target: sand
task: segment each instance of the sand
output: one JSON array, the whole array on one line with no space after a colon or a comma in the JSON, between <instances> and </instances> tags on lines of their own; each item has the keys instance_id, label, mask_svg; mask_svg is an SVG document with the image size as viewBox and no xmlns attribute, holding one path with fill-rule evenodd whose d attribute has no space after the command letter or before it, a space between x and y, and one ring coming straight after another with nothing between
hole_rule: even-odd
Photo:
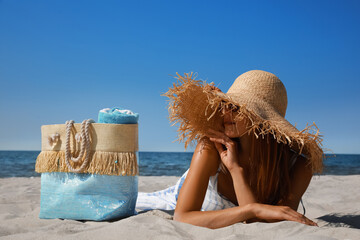
<instances>
[{"instance_id":1,"label":"sand","mask_svg":"<svg viewBox=\"0 0 360 240\"><path fill-rule=\"evenodd\" d=\"M360 174L352 176L328 176L314 177L303 199L306 209L306 216L318 223L320 227L313 227L293 222L237 224L220 229L213 230L173 221L171 212L166 212L158 210L150 211L128 218L112 222L102 222L63 220L56 219L52 220L43 220L38 218L40 207L40 178L10 178L0 179L0 239L99 239L103 240L108 239L360 239ZM139 177L139 191L149 192L163 189L174 184L179 177Z\"/></svg>"}]
</instances>

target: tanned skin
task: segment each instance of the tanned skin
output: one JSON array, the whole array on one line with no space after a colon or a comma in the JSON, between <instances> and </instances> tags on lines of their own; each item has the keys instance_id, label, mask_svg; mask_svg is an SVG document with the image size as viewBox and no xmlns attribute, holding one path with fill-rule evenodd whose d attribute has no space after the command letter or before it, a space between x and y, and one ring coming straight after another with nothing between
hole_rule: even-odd
<instances>
[{"instance_id":1,"label":"tanned skin","mask_svg":"<svg viewBox=\"0 0 360 240\"><path fill-rule=\"evenodd\" d=\"M224 117L224 132L212 131L208 137L211 142L200 141L194 152L189 171L179 194L174 215L174 220L200 226L214 229L228 226L240 222L249 221L247 222L258 221L273 222L286 220L293 221L313 226L317 226L317 224L296 211L302 196L306 190L310 182L312 175L311 169L303 158L298 158L294 166L294 170L291 179L291 188L287 198L278 206L257 203L256 199L246 177L249 163L245 160L249 158L251 146L250 145L250 136L246 133L246 121L238 122L233 121L234 117L232 111L226 111ZM218 176L218 191L238 206L222 210L210 211L201 211L201 209L206 192L210 176L214 176L216 174L221 162L227 168L227 172L220 172ZM232 138L238 138L240 141L233 141Z\"/></svg>"}]
</instances>

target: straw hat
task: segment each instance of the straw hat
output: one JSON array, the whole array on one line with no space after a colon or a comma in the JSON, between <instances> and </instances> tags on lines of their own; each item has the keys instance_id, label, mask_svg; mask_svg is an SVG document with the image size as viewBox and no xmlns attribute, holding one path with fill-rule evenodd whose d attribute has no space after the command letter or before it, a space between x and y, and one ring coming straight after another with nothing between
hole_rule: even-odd
<instances>
[{"instance_id":1,"label":"straw hat","mask_svg":"<svg viewBox=\"0 0 360 240\"><path fill-rule=\"evenodd\" d=\"M197 141L206 135L209 129L223 130L223 115L221 110L225 108L229 108L236 112L235 121L240 121L245 117L250 120L251 125L248 129L248 134L253 133L258 137L270 134L279 142L287 144L295 151L300 154L304 154L309 159L312 166L313 172L321 172L322 166L323 151L321 148L321 137L318 129L315 124L306 127L304 130L300 131L285 119L285 115L287 106L287 95L285 87L278 77L271 73L259 70L253 70L240 75L234 82L226 94L222 92L211 83L209 84L204 81L195 80L193 73L181 75L177 74L178 82L166 93L164 95L170 98L169 107L170 120L175 124L179 124L178 132L180 141L184 141L186 148L192 141Z\"/></svg>"}]
</instances>

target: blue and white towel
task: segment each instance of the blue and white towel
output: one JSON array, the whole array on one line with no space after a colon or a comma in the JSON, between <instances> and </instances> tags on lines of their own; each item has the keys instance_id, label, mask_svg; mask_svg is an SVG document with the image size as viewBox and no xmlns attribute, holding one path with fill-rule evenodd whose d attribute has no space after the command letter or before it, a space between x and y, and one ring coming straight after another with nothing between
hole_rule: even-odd
<instances>
[{"instance_id":1,"label":"blue and white towel","mask_svg":"<svg viewBox=\"0 0 360 240\"><path fill-rule=\"evenodd\" d=\"M139 115L138 113L135 113L130 110L125 109L116 107L111 109L110 108L106 108L99 111L98 119L98 123L104 123L123 124L134 124L138 123Z\"/></svg>"},{"instance_id":2,"label":"blue and white towel","mask_svg":"<svg viewBox=\"0 0 360 240\"><path fill-rule=\"evenodd\" d=\"M187 170L175 185L163 190L155 192L149 193L139 192L136 205L136 209L141 210L150 210L154 209L169 210L174 210L176 206L177 199L181 188L184 182L186 177L189 170ZM215 175L210 177L208 186L201 210L204 211L218 210L227 208L236 207L233 203L218 193L217 188L218 176L219 170Z\"/></svg>"}]
</instances>

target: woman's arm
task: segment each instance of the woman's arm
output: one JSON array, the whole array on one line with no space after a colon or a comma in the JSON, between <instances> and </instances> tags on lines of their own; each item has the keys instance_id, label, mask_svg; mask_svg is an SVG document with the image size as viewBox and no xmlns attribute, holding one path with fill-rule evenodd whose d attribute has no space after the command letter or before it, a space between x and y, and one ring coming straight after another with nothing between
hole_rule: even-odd
<instances>
[{"instance_id":1,"label":"woman's arm","mask_svg":"<svg viewBox=\"0 0 360 240\"><path fill-rule=\"evenodd\" d=\"M244 206L242 207L237 207L220 210L210 211L195 211L185 212L179 213L179 211L175 211L174 220L176 221L183 222L198 226L205 227L213 229L224 227L237 223L244 221L251 218L254 216L249 206Z\"/></svg>"},{"instance_id":2,"label":"woman's arm","mask_svg":"<svg viewBox=\"0 0 360 240\"><path fill-rule=\"evenodd\" d=\"M205 196L210 176L215 175L217 171L219 164L219 158L217 153L213 146L213 144L207 140L203 139L197 146L194 152L188 173L179 194L175 211L175 214L179 212L188 211L200 210Z\"/></svg>"},{"instance_id":3,"label":"woman's arm","mask_svg":"<svg viewBox=\"0 0 360 240\"><path fill-rule=\"evenodd\" d=\"M252 213L250 210L249 206L245 206L228 209L213 211L200 211L203 203L209 181L209 177L216 174L220 161L218 153L213 143L206 141L201 141L195 149L189 171L179 194L173 220L189 223L194 225L212 228L218 228L228 226L235 223L243 221L252 217Z\"/></svg>"},{"instance_id":4,"label":"woman's arm","mask_svg":"<svg viewBox=\"0 0 360 240\"><path fill-rule=\"evenodd\" d=\"M236 168L231 170L230 172L233 182L235 192L238 204L238 206L245 206L246 204L255 203L257 202L256 198L251 189L246 178L245 172L244 172L243 168L239 167Z\"/></svg>"},{"instance_id":5,"label":"woman's arm","mask_svg":"<svg viewBox=\"0 0 360 240\"><path fill-rule=\"evenodd\" d=\"M295 221L310 225L315 225L315 223L288 207L280 206L273 206L253 203L242 206L221 210L211 211L200 211L206 193L209 177L215 174L219 165L219 156L213 144L201 142L198 145L195 150L188 174L179 194L177 204L174 215L174 220L200 226L211 228L218 228L227 226L250 219L256 218L272 220L288 220Z\"/></svg>"}]
</instances>

